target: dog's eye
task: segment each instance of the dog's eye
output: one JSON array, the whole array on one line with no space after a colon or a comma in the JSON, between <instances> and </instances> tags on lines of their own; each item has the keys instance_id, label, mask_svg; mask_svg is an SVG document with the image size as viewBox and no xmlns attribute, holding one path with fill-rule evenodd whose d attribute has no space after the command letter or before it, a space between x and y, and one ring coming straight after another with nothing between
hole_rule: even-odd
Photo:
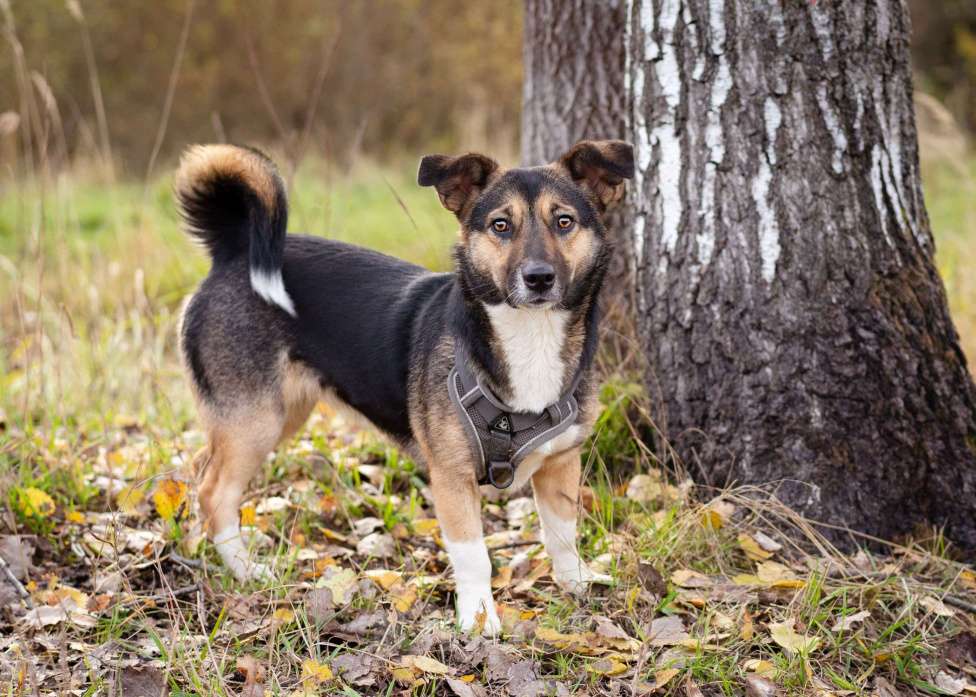
<instances>
[{"instance_id":1,"label":"dog's eye","mask_svg":"<svg viewBox=\"0 0 976 697\"><path fill-rule=\"evenodd\" d=\"M508 221L502 218L498 218L493 221L491 225L494 232L501 235L508 233L510 230L510 225Z\"/></svg>"},{"instance_id":2,"label":"dog's eye","mask_svg":"<svg viewBox=\"0 0 976 697\"><path fill-rule=\"evenodd\" d=\"M568 215L560 215L557 219L557 226L560 231L567 231L571 229L574 223L574 221L572 217Z\"/></svg>"}]
</instances>

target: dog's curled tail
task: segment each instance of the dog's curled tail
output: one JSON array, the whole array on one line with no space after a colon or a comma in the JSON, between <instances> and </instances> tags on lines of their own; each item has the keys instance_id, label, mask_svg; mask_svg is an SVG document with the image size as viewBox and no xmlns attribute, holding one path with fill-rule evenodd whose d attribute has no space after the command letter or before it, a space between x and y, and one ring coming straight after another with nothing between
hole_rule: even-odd
<instances>
[{"instance_id":1,"label":"dog's curled tail","mask_svg":"<svg viewBox=\"0 0 976 697\"><path fill-rule=\"evenodd\" d=\"M293 303L285 288L281 271L287 225L287 201L283 183L272 161L258 150L221 144L192 146L183 154L175 182L175 195L187 232L205 245L215 265L227 262L246 253L249 258L250 282L253 290L269 303L279 306L292 316L296 315Z\"/></svg>"}]
</instances>

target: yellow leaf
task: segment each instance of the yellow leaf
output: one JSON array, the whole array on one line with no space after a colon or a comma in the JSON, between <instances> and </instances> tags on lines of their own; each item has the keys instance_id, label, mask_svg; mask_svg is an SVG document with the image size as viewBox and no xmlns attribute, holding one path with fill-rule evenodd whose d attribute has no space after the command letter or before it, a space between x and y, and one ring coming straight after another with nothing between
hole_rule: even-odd
<instances>
[{"instance_id":1,"label":"yellow leaf","mask_svg":"<svg viewBox=\"0 0 976 697\"><path fill-rule=\"evenodd\" d=\"M314 684L320 684L332 680L334 676L332 670L328 665L320 663L312 659L306 659L302 665L302 681Z\"/></svg>"},{"instance_id":2,"label":"yellow leaf","mask_svg":"<svg viewBox=\"0 0 976 697\"><path fill-rule=\"evenodd\" d=\"M153 495L153 499L156 510L160 517L166 520L173 520L185 501L187 492L187 486L185 482L172 479L167 479L160 482Z\"/></svg>"},{"instance_id":3,"label":"yellow leaf","mask_svg":"<svg viewBox=\"0 0 976 697\"><path fill-rule=\"evenodd\" d=\"M627 666L623 663L613 658L608 657L597 660L586 667L591 672L600 675L614 676L626 672Z\"/></svg>"},{"instance_id":4,"label":"yellow leaf","mask_svg":"<svg viewBox=\"0 0 976 697\"><path fill-rule=\"evenodd\" d=\"M289 624L295 619L295 613L291 610L287 608L278 608L273 614L272 619L272 623L279 626Z\"/></svg>"},{"instance_id":5,"label":"yellow leaf","mask_svg":"<svg viewBox=\"0 0 976 697\"><path fill-rule=\"evenodd\" d=\"M755 673L760 676L769 678L775 675L776 671L775 665L768 661L757 659L750 659L743 662L742 666L744 670Z\"/></svg>"},{"instance_id":6,"label":"yellow leaf","mask_svg":"<svg viewBox=\"0 0 976 697\"><path fill-rule=\"evenodd\" d=\"M334 570L330 568L331 574L327 577L324 576L317 581L316 586L322 588L328 588L332 594L333 603L336 605L343 605L349 600L356 585L357 577L356 573L349 569L335 567Z\"/></svg>"},{"instance_id":7,"label":"yellow leaf","mask_svg":"<svg viewBox=\"0 0 976 697\"><path fill-rule=\"evenodd\" d=\"M447 666L435 659L427 656L411 655L404 655L401 660L401 665L425 673L439 675L445 675L451 671Z\"/></svg>"},{"instance_id":8,"label":"yellow leaf","mask_svg":"<svg viewBox=\"0 0 976 697\"><path fill-rule=\"evenodd\" d=\"M85 515L77 511L69 511L66 515L66 520L71 523L78 524L84 524L86 520Z\"/></svg>"},{"instance_id":9,"label":"yellow leaf","mask_svg":"<svg viewBox=\"0 0 976 697\"><path fill-rule=\"evenodd\" d=\"M365 576L371 580L384 590L389 590L402 579L402 573L396 571L379 569L365 571Z\"/></svg>"},{"instance_id":10,"label":"yellow leaf","mask_svg":"<svg viewBox=\"0 0 976 697\"><path fill-rule=\"evenodd\" d=\"M463 682L468 683L472 683L475 679L476 676L473 674L465 674L467 675L462 675L459 679Z\"/></svg>"},{"instance_id":11,"label":"yellow leaf","mask_svg":"<svg viewBox=\"0 0 976 697\"><path fill-rule=\"evenodd\" d=\"M962 584L972 590L976 590L976 572L969 569L965 569L960 572L959 578Z\"/></svg>"},{"instance_id":12,"label":"yellow leaf","mask_svg":"<svg viewBox=\"0 0 976 697\"><path fill-rule=\"evenodd\" d=\"M40 518L45 518L54 513L56 507L54 501L46 492L34 487L28 487L19 490L18 501L18 507L22 514L26 516L32 516Z\"/></svg>"},{"instance_id":13,"label":"yellow leaf","mask_svg":"<svg viewBox=\"0 0 976 697\"><path fill-rule=\"evenodd\" d=\"M778 623L771 623L769 627L772 639L780 646L788 651L806 654L814 650L819 645L820 639L816 637L810 637L798 634L795 630L793 619Z\"/></svg>"},{"instance_id":14,"label":"yellow leaf","mask_svg":"<svg viewBox=\"0 0 976 697\"><path fill-rule=\"evenodd\" d=\"M709 503L702 513L702 522L705 527L715 530L721 529L731 518L735 511L735 506L729 502L719 500Z\"/></svg>"},{"instance_id":15,"label":"yellow leaf","mask_svg":"<svg viewBox=\"0 0 976 697\"><path fill-rule=\"evenodd\" d=\"M756 540L750 535L746 533L740 533L737 539L739 546L745 553L748 558L754 561L763 561L772 557L772 553L762 548Z\"/></svg>"},{"instance_id":16,"label":"yellow leaf","mask_svg":"<svg viewBox=\"0 0 976 697\"><path fill-rule=\"evenodd\" d=\"M594 635L573 633L565 634L547 627L538 627L535 631L536 638L551 644L559 649L583 655L595 655L606 652L598 644Z\"/></svg>"},{"instance_id":17,"label":"yellow leaf","mask_svg":"<svg viewBox=\"0 0 976 697\"><path fill-rule=\"evenodd\" d=\"M412 606L416 600L418 595L416 586L412 584L406 584L400 583L392 587L389 592L396 610L402 613L407 612Z\"/></svg>"},{"instance_id":18,"label":"yellow leaf","mask_svg":"<svg viewBox=\"0 0 976 697\"><path fill-rule=\"evenodd\" d=\"M416 534L424 536L430 536L437 532L439 528L439 524L436 518L428 518L424 519L418 519L413 521L412 524L413 529Z\"/></svg>"},{"instance_id":19,"label":"yellow leaf","mask_svg":"<svg viewBox=\"0 0 976 697\"><path fill-rule=\"evenodd\" d=\"M144 499L144 494L142 490L134 486L126 486L116 494L116 504L119 510L127 514L131 514L135 513L138 506Z\"/></svg>"},{"instance_id":20,"label":"yellow leaf","mask_svg":"<svg viewBox=\"0 0 976 697\"><path fill-rule=\"evenodd\" d=\"M665 669L655 673L655 681L653 689L657 690L664 687L676 676L681 672L677 669Z\"/></svg>"},{"instance_id":21,"label":"yellow leaf","mask_svg":"<svg viewBox=\"0 0 976 697\"><path fill-rule=\"evenodd\" d=\"M392 677L399 683L414 686L425 682L417 679L417 675L414 670L408 667L398 667L391 670Z\"/></svg>"},{"instance_id":22,"label":"yellow leaf","mask_svg":"<svg viewBox=\"0 0 976 697\"><path fill-rule=\"evenodd\" d=\"M254 526L256 522L256 510L254 505L245 505L240 510L240 526Z\"/></svg>"}]
</instances>

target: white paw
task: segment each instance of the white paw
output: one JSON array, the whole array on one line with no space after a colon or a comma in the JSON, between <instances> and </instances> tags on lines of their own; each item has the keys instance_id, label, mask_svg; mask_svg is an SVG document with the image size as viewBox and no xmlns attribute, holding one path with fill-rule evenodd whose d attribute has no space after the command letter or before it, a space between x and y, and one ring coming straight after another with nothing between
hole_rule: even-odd
<instances>
[{"instance_id":1,"label":"white paw","mask_svg":"<svg viewBox=\"0 0 976 697\"><path fill-rule=\"evenodd\" d=\"M554 569L553 577L559 586L566 591L575 594L583 594L592 584L613 585L613 579L608 575L595 572L580 560L577 564L559 569Z\"/></svg>"},{"instance_id":2,"label":"white paw","mask_svg":"<svg viewBox=\"0 0 976 697\"><path fill-rule=\"evenodd\" d=\"M482 635L492 637L497 636L501 630L501 622L498 616L493 599L489 595L487 599L482 598L470 599L458 599L458 620L461 630L466 633L481 627Z\"/></svg>"}]
</instances>

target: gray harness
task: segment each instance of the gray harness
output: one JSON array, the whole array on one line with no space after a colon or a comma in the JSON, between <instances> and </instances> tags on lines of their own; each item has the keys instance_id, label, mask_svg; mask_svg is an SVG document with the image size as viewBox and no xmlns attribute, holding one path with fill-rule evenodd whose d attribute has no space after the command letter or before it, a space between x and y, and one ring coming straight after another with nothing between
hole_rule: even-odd
<instances>
[{"instance_id":1,"label":"gray harness","mask_svg":"<svg viewBox=\"0 0 976 697\"><path fill-rule=\"evenodd\" d=\"M448 377L448 391L465 427L475 458L479 484L490 484L500 489L508 488L514 480L516 468L525 457L546 442L561 434L576 422L579 412L576 394L581 378L581 372L577 374L569 390L541 413L518 412L503 403L470 369L467 361L456 350L455 363Z\"/></svg>"}]
</instances>

